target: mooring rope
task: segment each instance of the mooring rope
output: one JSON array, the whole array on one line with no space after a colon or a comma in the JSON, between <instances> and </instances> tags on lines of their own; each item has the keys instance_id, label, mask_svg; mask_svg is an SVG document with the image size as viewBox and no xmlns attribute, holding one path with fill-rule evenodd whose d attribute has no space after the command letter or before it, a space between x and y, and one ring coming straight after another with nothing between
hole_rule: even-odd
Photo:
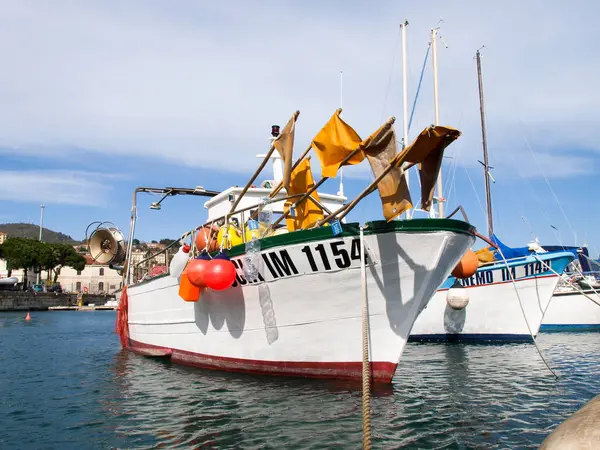
<instances>
[{"instance_id":1,"label":"mooring rope","mask_svg":"<svg viewBox=\"0 0 600 450\"><path fill-rule=\"evenodd\" d=\"M362 407L363 437L363 449L367 450L371 450L371 434L370 383L369 344L369 326L368 303L367 291L365 251L363 227L361 225L360 232L361 281L363 297L362 314Z\"/></svg>"},{"instance_id":2,"label":"mooring rope","mask_svg":"<svg viewBox=\"0 0 600 450\"><path fill-rule=\"evenodd\" d=\"M532 331L523 306L514 277L507 261L501 249L498 247L497 249L503 260L507 268L507 271L511 279L522 313L530 335L533 341L535 347L540 357L548 369L553 375L558 380L558 376L548 363L538 345L534 335Z\"/></svg>"},{"instance_id":3,"label":"mooring rope","mask_svg":"<svg viewBox=\"0 0 600 450\"><path fill-rule=\"evenodd\" d=\"M569 280L566 280L562 279L565 281L572 287L582 295L600 307L600 303L589 296L581 289L579 288L573 283ZM561 277L561 274L560 274L553 269L548 265L546 264L551 272L560 277ZM594 292L600 299L600 293L598 293L594 287L590 285L591 288ZM533 255L537 260L543 264L545 264L537 255ZM577 271L582 275L580 271L578 269Z\"/></svg>"}]
</instances>

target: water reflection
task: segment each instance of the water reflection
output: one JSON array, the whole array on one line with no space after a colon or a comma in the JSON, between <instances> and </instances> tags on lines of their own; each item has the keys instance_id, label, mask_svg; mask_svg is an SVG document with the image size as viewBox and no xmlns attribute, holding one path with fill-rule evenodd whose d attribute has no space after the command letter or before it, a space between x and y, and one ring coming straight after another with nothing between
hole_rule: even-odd
<instances>
[{"instance_id":1,"label":"water reflection","mask_svg":"<svg viewBox=\"0 0 600 450\"><path fill-rule=\"evenodd\" d=\"M0 351L0 413L3 419L0 437L1 449L40 448L288 448L361 448L361 395L358 383L253 376L188 368L118 350L118 341L112 330L115 315L70 313L36 313L30 326L21 315L0 314L0 338L4 351ZM598 333L540 335L538 343L561 378L557 380L548 372L532 344L481 345L409 343L391 386L375 389L373 401L373 448L536 448L553 427L600 391L600 341Z\"/></svg>"}]
</instances>

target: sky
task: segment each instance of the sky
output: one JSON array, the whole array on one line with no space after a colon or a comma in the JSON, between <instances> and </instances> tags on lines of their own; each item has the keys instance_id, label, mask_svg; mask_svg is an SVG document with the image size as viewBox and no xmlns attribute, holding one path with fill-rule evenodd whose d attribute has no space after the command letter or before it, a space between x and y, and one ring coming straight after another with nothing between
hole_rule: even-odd
<instances>
[{"instance_id":1,"label":"sky","mask_svg":"<svg viewBox=\"0 0 600 450\"><path fill-rule=\"evenodd\" d=\"M266 152L271 125L284 125L295 110L301 111L296 127L295 155L301 152L338 107L343 106L343 118L364 138L391 116L396 117L396 131L401 138L403 121L400 23L408 19L407 36L408 105L412 108L432 28L439 27L437 46L440 124L457 128L464 134L446 150L443 173L447 212L462 204L471 223L486 234L484 186L475 51L481 47L488 143L493 176L492 191L494 231L507 245L522 246L533 238L552 245L587 245L595 257L600 250L597 173L600 168L600 144L594 134L598 124L600 58L595 31L600 5L592 1L556 2L401 1L357 2L253 2L141 1L13 1L0 1L0 222L40 223L40 204L44 204L44 226L82 240L89 222L109 220L127 231L132 190L138 186L204 187L215 190L244 184L260 162L255 155ZM146 208L156 197L141 196L137 237L146 240L174 237L203 222L206 216L202 199L168 198L159 212ZM432 60L428 55L408 140L434 122ZM351 199L373 178L367 162L344 170L344 193ZM363 222L383 217L377 196L360 203L348 219ZM328 180L321 191L336 193L338 180ZM412 174L411 187L418 201L416 174ZM319 179L321 170L313 157L313 170ZM259 179L272 178L269 169Z\"/></svg>"}]
</instances>

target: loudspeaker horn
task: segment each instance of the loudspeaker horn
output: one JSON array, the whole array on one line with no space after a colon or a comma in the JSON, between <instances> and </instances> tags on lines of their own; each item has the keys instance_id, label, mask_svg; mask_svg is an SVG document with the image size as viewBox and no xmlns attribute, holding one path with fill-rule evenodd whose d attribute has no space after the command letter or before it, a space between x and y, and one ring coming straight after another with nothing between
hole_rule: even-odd
<instances>
[{"instance_id":1,"label":"loudspeaker horn","mask_svg":"<svg viewBox=\"0 0 600 450\"><path fill-rule=\"evenodd\" d=\"M98 226L92 233L88 240L88 247L89 253L94 260L101 264L120 264L125 260L126 254L126 247L124 243L124 236L118 228L114 227L106 227Z\"/></svg>"}]
</instances>

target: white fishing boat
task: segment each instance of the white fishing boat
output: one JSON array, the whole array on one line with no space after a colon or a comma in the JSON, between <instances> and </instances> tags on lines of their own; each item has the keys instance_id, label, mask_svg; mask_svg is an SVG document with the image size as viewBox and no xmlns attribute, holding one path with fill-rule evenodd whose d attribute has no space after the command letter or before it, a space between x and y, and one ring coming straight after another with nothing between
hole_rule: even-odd
<instances>
[{"instance_id":1,"label":"white fishing boat","mask_svg":"<svg viewBox=\"0 0 600 450\"><path fill-rule=\"evenodd\" d=\"M562 275L543 320L540 331L544 332L585 331L595 331L600 330L600 286L599 273L592 271L589 262L589 256L586 248L567 247L557 246L566 250L572 250L578 254L578 258L571 263L567 269L567 273Z\"/></svg>"},{"instance_id":2,"label":"white fishing boat","mask_svg":"<svg viewBox=\"0 0 600 450\"><path fill-rule=\"evenodd\" d=\"M492 209L488 158L486 138L480 55L479 49L476 54L479 88L482 135L483 141L484 171L487 206L488 232L490 247L482 249L471 256L474 262L468 270L456 274L462 278L449 277L417 319L411 332L411 340L420 341L513 341L530 340L537 335L545 313L559 279L558 274L562 273L569 262L573 260L574 255L569 252L552 252L536 253L535 248L512 249L502 244L493 232Z\"/></svg>"},{"instance_id":3,"label":"white fishing boat","mask_svg":"<svg viewBox=\"0 0 600 450\"><path fill-rule=\"evenodd\" d=\"M426 128L412 144L398 153L392 119L364 141L339 117L339 109L293 165L291 160L295 115L273 142L259 169L244 188L232 187L220 193L204 189L140 188L135 191L127 252L123 244L124 240L117 228L98 227L88 241L93 256L117 264L122 260L126 286L121 296L117 324L123 345L138 354L167 357L176 363L211 369L289 376L361 379L364 361L362 336L368 335L369 363L373 381L390 383L416 317L475 240L475 229L466 222L448 219L392 220L412 205L403 176L403 164L421 164L423 204L429 205L444 149L461 134L456 130L439 126ZM130 259L136 224L137 196L139 192L165 193L163 198L172 195L208 196L206 224L182 235L181 242L191 239L189 259L183 247L174 258L167 274L136 282ZM358 197L346 204L343 197L317 193L317 189L327 177L335 177L339 166L358 163L367 158L376 178ZM347 213L365 196L376 190L380 192L385 220L371 221L362 224L345 222ZM250 187L276 148L281 156L283 179L260 188ZM307 154L312 148L320 159L324 178L314 184ZM213 252L209 260L202 247L211 249L214 226L221 227L217 239L221 263ZM233 266L232 278L219 288L214 287L216 280L224 281L227 263ZM220 275L209 271L209 266L224 268ZM184 265L175 269L176 258L183 258ZM151 208L160 209L160 201Z\"/></svg>"}]
</instances>

